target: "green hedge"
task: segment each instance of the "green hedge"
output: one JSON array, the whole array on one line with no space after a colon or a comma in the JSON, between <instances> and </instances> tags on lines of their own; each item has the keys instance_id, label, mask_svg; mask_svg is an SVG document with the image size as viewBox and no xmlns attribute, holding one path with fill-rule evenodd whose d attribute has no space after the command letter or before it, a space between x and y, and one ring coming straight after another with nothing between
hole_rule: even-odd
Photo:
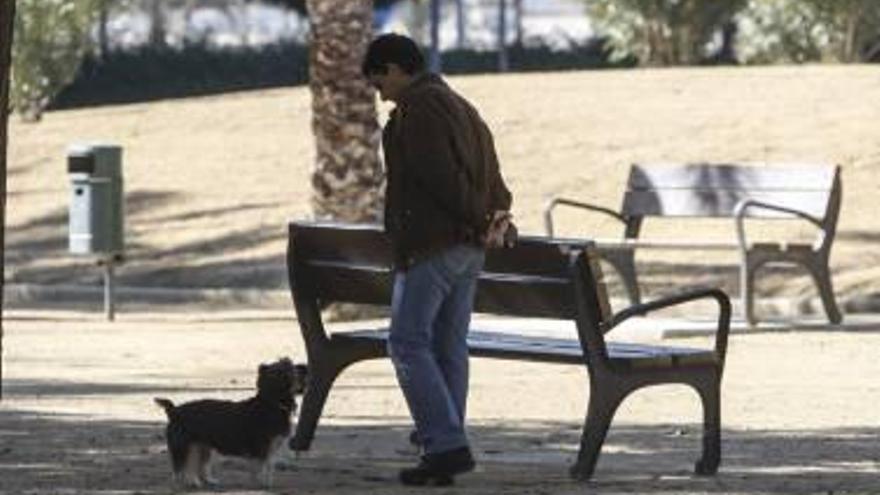
<instances>
[{"instance_id":1,"label":"green hedge","mask_svg":"<svg viewBox=\"0 0 880 495\"><path fill-rule=\"evenodd\" d=\"M202 45L193 45L180 49L144 49L111 53L103 59L92 57L86 59L73 82L52 101L50 108L57 109L108 104L128 103L213 94L235 91L306 84L308 79L308 46L286 43L257 48L212 49ZM527 71L606 68L636 65L633 58L616 61L610 60L610 50L605 39L596 39L583 44L573 44L569 50L555 50L545 46L508 49L510 71ZM443 53L443 72L450 74L497 72L497 52L455 50Z\"/></svg>"},{"instance_id":2,"label":"green hedge","mask_svg":"<svg viewBox=\"0 0 880 495\"><path fill-rule=\"evenodd\" d=\"M622 67L634 67L637 63L635 57L629 56L612 62L612 48L607 38L595 38L581 44L571 42L568 49L562 50L543 45L524 47L509 47L508 52L508 63L510 72L523 72L595 69ZM442 62L443 72L449 74L464 74L498 72L498 53L494 51L452 50L443 53Z\"/></svg>"}]
</instances>

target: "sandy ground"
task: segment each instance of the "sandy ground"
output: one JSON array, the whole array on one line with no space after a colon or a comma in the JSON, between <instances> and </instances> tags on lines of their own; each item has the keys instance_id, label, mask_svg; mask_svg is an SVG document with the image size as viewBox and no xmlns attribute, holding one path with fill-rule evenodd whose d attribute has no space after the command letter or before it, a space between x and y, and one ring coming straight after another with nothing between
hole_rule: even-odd
<instances>
[{"instance_id":1,"label":"sandy ground","mask_svg":"<svg viewBox=\"0 0 880 495\"><path fill-rule=\"evenodd\" d=\"M585 486L570 482L565 471L575 452L586 399L585 371L579 368L482 360L474 363L470 430L481 468L454 487L431 493L516 494L573 493L776 493L880 492L878 329L766 332L733 336L724 388L724 464L717 478L695 478L689 473L699 451L699 406L694 393L669 386L636 394L620 410L593 482ZM880 293L880 216L875 214L880 165L880 72L873 65L611 71L452 78L451 82L478 105L496 134L505 174L515 195L514 212L524 233L542 233L541 208L548 196L562 194L615 206L630 162L709 160L832 162L843 165L844 203L831 265L840 299ZM68 184L64 157L70 142L98 140L124 145L128 263L119 270L120 284L127 287L286 290L284 255L287 221L308 217L309 175L313 161L307 89L294 88L174 101L49 113L39 125L12 122L5 279L13 284L98 285L101 273L89 261L66 255ZM0 493L167 493L170 489L161 413L150 400L159 394L180 401L203 397L242 398L250 394L257 364L284 355L305 358L288 300L276 297L278 311L253 311L229 296L221 308L206 309L181 298L175 308L154 308L149 300L126 306L114 325L102 321L99 313L12 310L5 313L5 395L0 407ZM287 493L409 493L394 482L396 471L414 459L405 442L410 426L388 362L356 364L337 385L310 455L283 460L277 491ZM683 283L720 283L735 293L735 253L721 259L699 256L722 269L692 268L693 252L641 258L648 289ZM564 235L611 236L620 232L603 218L562 215L560 219ZM807 297L814 293L804 273L766 278L759 288L771 295ZM678 238L698 232L731 237L732 226L669 224L648 228L652 235ZM229 493L253 492L242 463L229 459L218 472ZM704 337L680 343L708 345ZM795 237L813 235L798 227Z\"/></svg>"},{"instance_id":2,"label":"sandy ground","mask_svg":"<svg viewBox=\"0 0 880 495\"><path fill-rule=\"evenodd\" d=\"M709 68L577 72L453 77L450 83L475 102L495 132L504 171L515 197L513 210L523 233L543 233L541 213L544 202L553 195L565 195L617 207L630 162L664 161L831 162L843 166L844 197L837 241L831 256L834 280L839 298L880 293L880 217L873 212L880 183L880 73L876 66L802 66L798 67ZM11 123L6 277L9 282L28 284L100 284L100 272L89 261L66 255L68 184L65 163L67 145L81 141L116 142L124 147L128 262L119 272L120 285L143 287L232 287L285 289L284 256L287 221L309 217L310 173L313 161L308 88L292 88L143 104L53 112L37 125ZM720 284L736 292L736 253L694 256L692 252L645 253L639 256L646 292L670 282ZM677 222L647 223L645 234L653 238L712 237L734 239L731 223ZM559 233L572 236L611 237L620 235L619 226L604 217L561 212L557 224ZM815 292L805 272L793 269L784 276L759 279L760 294L790 297L815 297ZM800 224L785 236L811 239L816 233ZM692 267L695 257L722 268ZM389 107L379 108L383 119Z\"/></svg>"},{"instance_id":3,"label":"sandy ground","mask_svg":"<svg viewBox=\"0 0 880 495\"><path fill-rule=\"evenodd\" d=\"M695 393L681 387L665 386L639 392L626 401L614 421L593 481L581 485L568 479L565 472L575 453L587 397L585 370L579 367L474 359L469 409L471 438L480 466L475 473L459 478L454 488L426 490L435 493L499 494L632 493L880 493L880 448L877 443L880 364L874 351L880 344L879 325L874 330L765 332L732 335L723 391L723 465L717 477L694 477L690 470L699 453L700 409ZM121 494L171 493L172 489L163 437L164 415L150 400L159 395L182 401L207 397L239 399L250 395L257 364L285 355L301 360L304 354L295 321L282 312L206 312L195 310L187 314L128 313L112 324L83 313L9 312L5 321L5 388L0 410L0 493ZM297 494L414 493L396 485L396 470L411 463L414 455L405 442L411 425L388 360L359 363L343 374L332 393L312 449L306 456L282 456L273 492ZM263 493L249 481L246 463L236 459L223 459L216 470L224 493ZM710 340L699 338L667 340L680 345L706 346Z\"/></svg>"}]
</instances>

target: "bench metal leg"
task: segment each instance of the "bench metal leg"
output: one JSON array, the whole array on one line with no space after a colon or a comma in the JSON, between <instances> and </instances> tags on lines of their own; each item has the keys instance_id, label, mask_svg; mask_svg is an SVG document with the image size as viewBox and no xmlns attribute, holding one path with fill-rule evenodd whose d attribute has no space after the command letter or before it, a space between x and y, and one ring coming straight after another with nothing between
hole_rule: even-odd
<instances>
[{"instance_id":1,"label":"bench metal leg","mask_svg":"<svg viewBox=\"0 0 880 495\"><path fill-rule=\"evenodd\" d=\"M774 252L750 251L743 261L741 268L741 278L742 302L744 309L744 316L749 325L755 325L757 320L754 314L754 289L755 273L759 267L769 262L779 261L801 265L809 272L816 286L829 322L836 324L842 323L842 315L835 299L828 263L827 254L820 252L806 252L795 255L784 255Z\"/></svg>"},{"instance_id":2,"label":"bench metal leg","mask_svg":"<svg viewBox=\"0 0 880 495\"><path fill-rule=\"evenodd\" d=\"M323 409L331 387L342 368L334 369L325 369L322 374L315 370L310 370L310 379L304 396L302 405L297 422L295 436L289 441L289 446L292 450L301 451L309 449Z\"/></svg>"},{"instance_id":3,"label":"bench metal leg","mask_svg":"<svg viewBox=\"0 0 880 495\"><path fill-rule=\"evenodd\" d=\"M588 405L588 409L582 433L578 456L576 461L569 471L572 478L579 480L587 480L592 476L603 444L615 412L625 395L616 390L591 390Z\"/></svg>"},{"instance_id":4,"label":"bench metal leg","mask_svg":"<svg viewBox=\"0 0 880 495\"><path fill-rule=\"evenodd\" d=\"M754 326L758 323L754 311L754 294L755 272L760 265L753 257L745 256L741 264L740 271L740 284L742 312L743 317L749 326Z\"/></svg>"},{"instance_id":5,"label":"bench metal leg","mask_svg":"<svg viewBox=\"0 0 880 495\"><path fill-rule=\"evenodd\" d=\"M703 406L703 448L702 455L695 465L695 474L700 475L713 475L717 473L721 458L720 433L720 383L714 376L696 387Z\"/></svg>"},{"instance_id":6,"label":"bench metal leg","mask_svg":"<svg viewBox=\"0 0 880 495\"><path fill-rule=\"evenodd\" d=\"M375 350L368 347L364 348L350 348L342 346L331 346L309 357L309 381L303 399L302 406L297 423L294 437L290 439L289 444L290 448L297 451L308 450L310 446L326 401L333 383L343 370L353 363L367 359L380 356Z\"/></svg>"},{"instance_id":7,"label":"bench metal leg","mask_svg":"<svg viewBox=\"0 0 880 495\"><path fill-rule=\"evenodd\" d=\"M813 260L805 264L814 281L823 304L824 309L828 319L832 324L838 324L842 322L842 315L836 303L829 269L827 263L822 260Z\"/></svg>"},{"instance_id":8,"label":"bench metal leg","mask_svg":"<svg viewBox=\"0 0 880 495\"><path fill-rule=\"evenodd\" d=\"M641 299L640 290L638 284L633 250L610 250L601 253L601 257L613 267L619 276L626 291L631 304L637 304L641 303Z\"/></svg>"}]
</instances>

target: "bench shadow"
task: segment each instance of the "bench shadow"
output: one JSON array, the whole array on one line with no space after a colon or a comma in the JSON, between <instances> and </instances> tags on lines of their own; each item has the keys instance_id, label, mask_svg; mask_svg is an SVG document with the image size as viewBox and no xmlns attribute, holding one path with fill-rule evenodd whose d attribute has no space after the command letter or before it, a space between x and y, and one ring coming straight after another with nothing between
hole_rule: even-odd
<instances>
[{"instance_id":1,"label":"bench shadow","mask_svg":"<svg viewBox=\"0 0 880 495\"><path fill-rule=\"evenodd\" d=\"M878 428L848 428L792 431L724 429L722 468L716 477L696 477L691 470L700 450L700 425L613 425L592 481L582 485L567 478L567 468L574 458L581 427L577 423L525 421L514 426L485 420L469 429L480 466L476 472L460 479L454 492L485 495L589 492L640 493L790 493L855 491L868 492L878 487ZM46 413L14 408L16 393L31 393L30 384L13 384L0 412L0 492L102 493L117 492L169 493L173 488L164 440L164 421L118 421L78 415ZM366 490L379 490L383 493L411 493L396 484L396 471L414 461L416 453L407 443L410 427L404 417L346 416L320 426L311 451L300 456L283 454L276 476L276 493L362 493ZM215 472L224 484L215 491L229 492L251 487L247 464L237 459L223 459ZM90 389L89 383L60 390L72 394L116 394L182 390L140 386Z\"/></svg>"}]
</instances>

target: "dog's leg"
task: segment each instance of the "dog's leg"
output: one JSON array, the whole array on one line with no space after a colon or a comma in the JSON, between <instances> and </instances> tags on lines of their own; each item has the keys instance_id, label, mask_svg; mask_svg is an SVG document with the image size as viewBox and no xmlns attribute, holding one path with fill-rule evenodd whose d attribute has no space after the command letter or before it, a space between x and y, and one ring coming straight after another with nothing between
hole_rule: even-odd
<instances>
[{"instance_id":1,"label":"dog's leg","mask_svg":"<svg viewBox=\"0 0 880 495\"><path fill-rule=\"evenodd\" d=\"M201 481L210 486L215 486L219 484L216 478L213 477L212 470L213 467L212 450L209 446L200 445L196 448L199 450L199 462L200 466L199 475Z\"/></svg>"},{"instance_id":2,"label":"dog's leg","mask_svg":"<svg viewBox=\"0 0 880 495\"><path fill-rule=\"evenodd\" d=\"M183 482L187 487L198 488L202 487L202 482L200 478L201 464L201 457L200 446L193 444L192 443L187 450L185 466L182 474Z\"/></svg>"},{"instance_id":3,"label":"dog's leg","mask_svg":"<svg viewBox=\"0 0 880 495\"><path fill-rule=\"evenodd\" d=\"M267 489L272 487L273 480L273 472L274 460L271 455L262 463L261 470L261 486Z\"/></svg>"},{"instance_id":4,"label":"dog's leg","mask_svg":"<svg viewBox=\"0 0 880 495\"><path fill-rule=\"evenodd\" d=\"M273 483L274 470L276 459L276 455L280 448L285 443L286 436L278 436L271 439L266 447L265 457L253 459L252 470L253 481L264 488L270 488Z\"/></svg>"},{"instance_id":5,"label":"dog's leg","mask_svg":"<svg viewBox=\"0 0 880 495\"><path fill-rule=\"evenodd\" d=\"M173 475L172 479L174 484L181 485L184 481L184 476L189 448L189 441L185 433L179 425L173 421L166 427L166 434L167 446L171 460Z\"/></svg>"},{"instance_id":6,"label":"dog's leg","mask_svg":"<svg viewBox=\"0 0 880 495\"><path fill-rule=\"evenodd\" d=\"M267 480L267 473L268 459L251 459L251 474L253 482L264 488L269 488L271 480Z\"/></svg>"},{"instance_id":7,"label":"dog's leg","mask_svg":"<svg viewBox=\"0 0 880 495\"><path fill-rule=\"evenodd\" d=\"M263 468L264 472L264 487L269 488L273 485L274 469L277 461L277 457L280 450L286 443L288 437L284 435L280 435L272 439Z\"/></svg>"}]
</instances>

